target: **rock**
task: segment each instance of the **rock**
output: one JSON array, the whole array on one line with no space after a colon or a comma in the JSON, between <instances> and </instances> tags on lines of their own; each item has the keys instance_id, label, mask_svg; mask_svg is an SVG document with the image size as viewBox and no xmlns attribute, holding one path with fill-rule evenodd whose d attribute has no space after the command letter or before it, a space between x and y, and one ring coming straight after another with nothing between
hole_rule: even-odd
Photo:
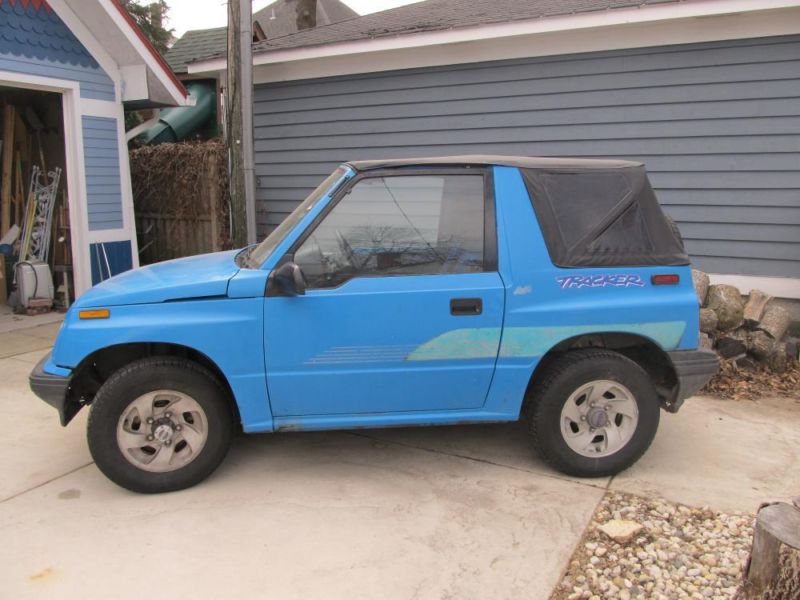
<instances>
[{"instance_id":1,"label":"rock","mask_svg":"<svg viewBox=\"0 0 800 600\"><path fill-rule=\"evenodd\" d=\"M700 331L706 333L712 333L716 330L718 323L718 318L716 313L710 308L700 308L699 311Z\"/></svg>"},{"instance_id":2,"label":"rock","mask_svg":"<svg viewBox=\"0 0 800 600\"><path fill-rule=\"evenodd\" d=\"M740 356L735 362L737 369L744 371L754 371L758 370L758 364L752 357L746 356Z\"/></svg>"},{"instance_id":3,"label":"rock","mask_svg":"<svg viewBox=\"0 0 800 600\"><path fill-rule=\"evenodd\" d=\"M759 290L754 289L750 291L747 302L745 305L743 312L744 326L750 329L756 328L768 303L773 297Z\"/></svg>"},{"instance_id":4,"label":"rock","mask_svg":"<svg viewBox=\"0 0 800 600\"><path fill-rule=\"evenodd\" d=\"M752 331L748 336L747 347L749 352L757 358L761 360L766 360L771 355L777 351L777 342L765 332L760 330Z\"/></svg>"},{"instance_id":5,"label":"rock","mask_svg":"<svg viewBox=\"0 0 800 600\"><path fill-rule=\"evenodd\" d=\"M613 519L600 526L599 529L611 539L621 544L629 541L643 530L643 526L634 521L619 519Z\"/></svg>"},{"instance_id":6,"label":"rock","mask_svg":"<svg viewBox=\"0 0 800 600\"><path fill-rule=\"evenodd\" d=\"M700 306L705 306L710 280L709 282L709 277L706 273L693 269L692 274L693 283Z\"/></svg>"},{"instance_id":7,"label":"rock","mask_svg":"<svg viewBox=\"0 0 800 600\"><path fill-rule=\"evenodd\" d=\"M800 341L798 338L790 337L785 342L785 353L792 359L797 361L800 357Z\"/></svg>"},{"instance_id":8,"label":"rock","mask_svg":"<svg viewBox=\"0 0 800 600\"><path fill-rule=\"evenodd\" d=\"M746 354L748 339L747 332L743 330L737 330L718 336L716 344L716 348L719 354L724 358L731 358Z\"/></svg>"},{"instance_id":9,"label":"rock","mask_svg":"<svg viewBox=\"0 0 800 600\"><path fill-rule=\"evenodd\" d=\"M713 309L718 318L717 328L722 331L729 331L738 328L743 322L743 311L744 307L739 290L735 286L723 285L711 285L708 290L707 301L707 307Z\"/></svg>"},{"instance_id":10,"label":"rock","mask_svg":"<svg viewBox=\"0 0 800 600\"><path fill-rule=\"evenodd\" d=\"M786 332L790 322L790 317L788 311L781 307L771 303L765 310L763 315L758 325L758 329L767 333L775 340L780 340Z\"/></svg>"},{"instance_id":11,"label":"rock","mask_svg":"<svg viewBox=\"0 0 800 600\"><path fill-rule=\"evenodd\" d=\"M767 364L771 370L778 373L783 373L788 369L789 363L789 358L783 351L777 351L767 358Z\"/></svg>"},{"instance_id":12,"label":"rock","mask_svg":"<svg viewBox=\"0 0 800 600\"><path fill-rule=\"evenodd\" d=\"M710 350L713 349L713 340L708 334L701 332L699 335L699 345L701 349L706 349Z\"/></svg>"}]
</instances>

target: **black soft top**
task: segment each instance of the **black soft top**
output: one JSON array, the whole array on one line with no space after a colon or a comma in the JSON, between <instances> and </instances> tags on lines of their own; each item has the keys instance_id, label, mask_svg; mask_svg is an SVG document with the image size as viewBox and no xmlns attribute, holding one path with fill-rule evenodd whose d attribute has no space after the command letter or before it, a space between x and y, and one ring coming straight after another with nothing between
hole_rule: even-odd
<instances>
[{"instance_id":1,"label":"black soft top","mask_svg":"<svg viewBox=\"0 0 800 600\"><path fill-rule=\"evenodd\" d=\"M461 155L454 156L418 158L352 161L347 163L357 171L366 171L380 169L416 166L443 166L486 165L509 166L527 169L556 171L609 170L643 167L642 163L620 160L610 160L571 158L511 156L495 155Z\"/></svg>"},{"instance_id":2,"label":"black soft top","mask_svg":"<svg viewBox=\"0 0 800 600\"><path fill-rule=\"evenodd\" d=\"M672 221L663 213L648 179L645 167L642 163L620 160L609 160L479 155L384 160L355 161L348 164L358 171L365 171L418 166L439 167L473 165L509 166L519 168L553 263L561 268L687 265L689 261L679 232Z\"/></svg>"}]
</instances>

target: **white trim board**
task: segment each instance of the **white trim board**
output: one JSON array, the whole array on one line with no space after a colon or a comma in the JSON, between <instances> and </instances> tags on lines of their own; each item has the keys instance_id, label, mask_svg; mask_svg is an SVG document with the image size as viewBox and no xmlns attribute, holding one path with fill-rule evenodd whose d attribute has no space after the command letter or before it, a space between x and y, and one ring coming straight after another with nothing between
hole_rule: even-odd
<instances>
[{"instance_id":1,"label":"white trim board","mask_svg":"<svg viewBox=\"0 0 800 600\"><path fill-rule=\"evenodd\" d=\"M125 18L110 0L95 0L117 27L120 33L137 52L146 66L160 83L176 106L190 106L194 104L193 99L189 96L184 96L180 88L172 79L171 74L156 58L131 27Z\"/></svg>"},{"instance_id":2,"label":"white trim board","mask_svg":"<svg viewBox=\"0 0 800 600\"><path fill-rule=\"evenodd\" d=\"M800 32L800 3L796 0L709 0L705 2L656 5L472 27L271 51L254 56L256 82L295 79L428 66L628 48L793 34ZM189 74L216 73L226 70L226 59L220 58L189 64Z\"/></svg>"},{"instance_id":3,"label":"white trim board","mask_svg":"<svg viewBox=\"0 0 800 600\"><path fill-rule=\"evenodd\" d=\"M120 104L116 102L90 99L82 99L81 104L81 114L87 116L92 116L118 119L120 114Z\"/></svg>"},{"instance_id":4,"label":"white trim board","mask_svg":"<svg viewBox=\"0 0 800 600\"><path fill-rule=\"evenodd\" d=\"M741 275L709 274L711 284L722 284L733 285L739 289L743 295L747 295L753 289L758 289L776 298L795 299L800 299L800 279L775 277L769 277Z\"/></svg>"},{"instance_id":5,"label":"white trim board","mask_svg":"<svg viewBox=\"0 0 800 600\"><path fill-rule=\"evenodd\" d=\"M79 18L74 13L64 0L49 0L50 5L58 16L97 62L105 73L111 78L115 85L115 99L120 100L120 87L121 77L118 64L111 56Z\"/></svg>"},{"instance_id":6,"label":"white trim board","mask_svg":"<svg viewBox=\"0 0 800 600\"><path fill-rule=\"evenodd\" d=\"M62 113L64 129L65 165L66 188L68 196L71 234L71 245L73 264L73 279L76 297L91 286L91 269L89 259L87 238L88 228L88 219L85 198L86 187L82 137L81 106L80 88L78 82L4 71L0 71L0 84L26 89L32 89L62 94Z\"/></svg>"}]
</instances>

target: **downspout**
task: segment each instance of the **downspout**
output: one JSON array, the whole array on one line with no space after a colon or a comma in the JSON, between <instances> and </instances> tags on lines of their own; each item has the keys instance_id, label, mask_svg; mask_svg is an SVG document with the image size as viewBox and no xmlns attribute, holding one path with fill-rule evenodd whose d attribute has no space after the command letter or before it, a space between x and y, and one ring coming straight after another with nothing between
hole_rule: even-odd
<instances>
[{"instance_id":1,"label":"downspout","mask_svg":"<svg viewBox=\"0 0 800 600\"><path fill-rule=\"evenodd\" d=\"M128 142L157 124L160 118L160 109L155 109L151 118L143 122L126 132L126 142Z\"/></svg>"}]
</instances>

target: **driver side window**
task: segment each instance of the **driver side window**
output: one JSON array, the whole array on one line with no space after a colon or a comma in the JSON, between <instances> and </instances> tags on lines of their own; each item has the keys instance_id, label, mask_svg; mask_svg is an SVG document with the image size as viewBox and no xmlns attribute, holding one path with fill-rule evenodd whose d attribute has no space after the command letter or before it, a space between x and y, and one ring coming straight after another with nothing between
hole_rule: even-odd
<instances>
[{"instance_id":1,"label":"driver side window","mask_svg":"<svg viewBox=\"0 0 800 600\"><path fill-rule=\"evenodd\" d=\"M352 188L325 217L296 251L294 260L303 271L309 288L326 288L335 287L354 277L470 273L483 271L484 225L484 180L482 175L436 175L420 174L368 178L358 181Z\"/></svg>"}]
</instances>

